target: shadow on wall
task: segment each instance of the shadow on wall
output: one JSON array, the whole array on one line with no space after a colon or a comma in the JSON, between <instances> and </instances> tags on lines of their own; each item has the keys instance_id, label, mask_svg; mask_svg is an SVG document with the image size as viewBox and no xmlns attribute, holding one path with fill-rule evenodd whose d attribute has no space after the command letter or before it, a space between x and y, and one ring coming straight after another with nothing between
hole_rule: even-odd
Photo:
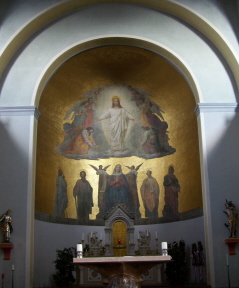
<instances>
[{"instance_id":1,"label":"shadow on wall","mask_svg":"<svg viewBox=\"0 0 239 288\"><path fill-rule=\"evenodd\" d=\"M229 230L223 225L227 222L227 218L223 212L225 209L225 205L226 199L232 201L239 210L239 200L238 196L239 190L238 174L239 168L239 135L238 131L239 123L239 114L237 110L236 116L230 120L224 120L230 122L225 125L228 127L222 138L218 141L208 158L208 170L210 193L210 211L214 211L211 215L212 219L212 228L214 256L215 271L217 287L227 286L226 255L228 251L226 246L224 240L229 237ZM229 256L231 284L234 288L238 285L239 281L238 267L239 255L239 250L236 250L237 255ZM217 123L215 118L214 122L216 127ZM221 250L221 253L216 252Z\"/></svg>"},{"instance_id":2,"label":"shadow on wall","mask_svg":"<svg viewBox=\"0 0 239 288\"><path fill-rule=\"evenodd\" d=\"M227 19L231 25L232 28L234 32L237 37L237 41L239 42L239 19L238 15L239 11L239 2L237 1L219 0L217 0L217 4L219 8L222 12L227 18ZM234 15L234 17L231 16Z\"/></svg>"},{"instance_id":3,"label":"shadow on wall","mask_svg":"<svg viewBox=\"0 0 239 288\"><path fill-rule=\"evenodd\" d=\"M26 225L26 215L27 211L26 207L27 203L27 190L28 160L24 156L23 152L19 147L17 142L13 140L8 129L8 125L10 128L10 122L0 122L0 149L1 153L0 168L0 216L10 208L12 209L12 220L13 232L11 235L11 241L17 249L13 249L11 252L11 260L7 261L3 260L3 255L0 250L0 271L6 276L4 281L7 288L11 286L11 278L10 276L11 266L14 262L15 268L15 282L20 283L20 287L24 287L24 274L25 268L22 264L26 256L25 255L24 243L26 239L26 233L25 229ZM2 233L0 233L0 242L2 242ZM22 127L23 131L27 128ZM21 131L17 134L20 135ZM23 132L22 137L24 137Z\"/></svg>"},{"instance_id":4,"label":"shadow on wall","mask_svg":"<svg viewBox=\"0 0 239 288\"><path fill-rule=\"evenodd\" d=\"M18 205L13 203L16 202L18 197L20 198L24 195L18 196L14 194L14 198L11 192L16 190L20 191L20 185L22 186L21 182L22 170L27 167L28 159L24 159L24 155L22 151L17 144L11 137L7 127L8 123L5 124L0 122L0 146L1 156L0 173L1 193L4 193L4 197L0 200L0 214L2 209L10 208L5 205Z\"/></svg>"}]
</instances>

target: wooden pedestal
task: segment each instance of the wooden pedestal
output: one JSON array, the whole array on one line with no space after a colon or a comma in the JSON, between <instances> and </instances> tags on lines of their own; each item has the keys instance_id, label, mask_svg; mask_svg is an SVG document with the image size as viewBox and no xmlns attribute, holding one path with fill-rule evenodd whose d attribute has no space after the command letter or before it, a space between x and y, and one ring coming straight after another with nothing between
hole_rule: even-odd
<instances>
[{"instance_id":1,"label":"wooden pedestal","mask_svg":"<svg viewBox=\"0 0 239 288\"><path fill-rule=\"evenodd\" d=\"M235 249L236 244L239 243L239 238L228 238L224 240L226 241L225 242L228 246L229 255L234 255L236 254Z\"/></svg>"},{"instance_id":2,"label":"wooden pedestal","mask_svg":"<svg viewBox=\"0 0 239 288\"><path fill-rule=\"evenodd\" d=\"M2 259L6 260L10 260L11 249L12 250L14 246L12 243L0 243L0 247L3 251L4 255L4 258Z\"/></svg>"}]
</instances>

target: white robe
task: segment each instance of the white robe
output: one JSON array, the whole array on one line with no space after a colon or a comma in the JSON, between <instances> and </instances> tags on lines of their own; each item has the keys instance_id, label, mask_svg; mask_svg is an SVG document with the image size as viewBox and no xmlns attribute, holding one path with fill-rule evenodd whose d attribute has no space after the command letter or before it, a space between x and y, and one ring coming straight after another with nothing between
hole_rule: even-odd
<instances>
[{"instance_id":1,"label":"white robe","mask_svg":"<svg viewBox=\"0 0 239 288\"><path fill-rule=\"evenodd\" d=\"M111 108L98 118L100 120L109 119L109 129L110 133L111 149L113 151L119 151L119 150L123 151L124 149L124 140L128 126L128 121L129 119L134 120L134 117L127 112L124 108Z\"/></svg>"}]
</instances>

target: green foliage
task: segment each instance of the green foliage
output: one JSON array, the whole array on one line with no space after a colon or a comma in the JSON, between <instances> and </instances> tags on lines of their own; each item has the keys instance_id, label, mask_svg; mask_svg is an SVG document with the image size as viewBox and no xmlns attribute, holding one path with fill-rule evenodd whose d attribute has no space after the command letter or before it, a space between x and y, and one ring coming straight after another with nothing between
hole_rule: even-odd
<instances>
[{"instance_id":1,"label":"green foliage","mask_svg":"<svg viewBox=\"0 0 239 288\"><path fill-rule=\"evenodd\" d=\"M53 276L53 278L55 282L57 288L68 287L74 283L75 282L75 278L73 277L72 273L75 269L75 265L72 263L74 258L76 254L76 250L73 246L69 248L65 248L62 250L56 250L57 259L53 262L55 265L56 272Z\"/></svg>"},{"instance_id":2,"label":"green foliage","mask_svg":"<svg viewBox=\"0 0 239 288\"><path fill-rule=\"evenodd\" d=\"M166 273L166 278L171 285L183 285L185 282L187 278L188 271L187 270L186 256L185 243L183 240L180 240L179 243L174 241L173 243L168 245L168 255L170 255L171 256L173 261L166 264L165 275Z\"/></svg>"}]
</instances>

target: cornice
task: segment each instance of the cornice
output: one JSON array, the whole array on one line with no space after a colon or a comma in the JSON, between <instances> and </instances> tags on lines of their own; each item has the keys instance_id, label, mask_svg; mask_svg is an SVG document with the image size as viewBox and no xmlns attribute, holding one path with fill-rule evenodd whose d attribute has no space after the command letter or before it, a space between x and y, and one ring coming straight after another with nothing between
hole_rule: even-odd
<instances>
[{"instance_id":1,"label":"cornice","mask_svg":"<svg viewBox=\"0 0 239 288\"><path fill-rule=\"evenodd\" d=\"M213 113L218 112L216 113L225 112L239 112L239 104L237 103L198 103L195 109L195 114L196 112L197 117L199 117L201 113Z\"/></svg>"},{"instance_id":2,"label":"cornice","mask_svg":"<svg viewBox=\"0 0 239 288\"><path fill-rule=\"evenodd\" d=\"M34 116L37 121L40 115L40 111L39 111L37 106L16 106L14 107L0 107L0 116Z\"/></svg>"}]
</instances>

